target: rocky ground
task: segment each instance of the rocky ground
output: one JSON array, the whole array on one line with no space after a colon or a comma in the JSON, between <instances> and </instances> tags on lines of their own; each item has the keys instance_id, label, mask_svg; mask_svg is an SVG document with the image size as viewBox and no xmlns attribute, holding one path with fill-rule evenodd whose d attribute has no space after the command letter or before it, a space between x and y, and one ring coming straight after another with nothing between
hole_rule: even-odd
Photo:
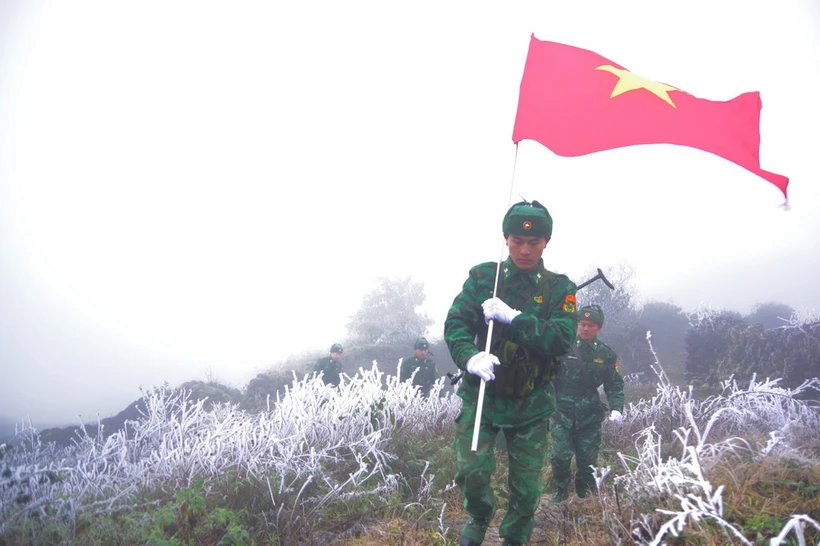
<instances>
[{"instance_id":1,"label":"rocky ground","mask_svg":"<svg viewBox=\"0 0 820 546\"><path fill-rule=\"evenodd\" d=\"M580 499L574 496L559 505L550 504L550 496L544 496L536 514L533 532L528 545L568 544L568 538L577 530L578 514L590 513L594 510L600 510L595 499ZM324 533L317 533L299 546L342 545L401 544L412 546L419 546L423 543L416 537L396 535L396 526L384 521L361 521L352 528L340 534ZM496 514L481 546L501 546L502 540L498 534L498 528L506 512L499 510ZM449 530L448 535L456 538L468 519L463 518L443 521L444 525ZM437 523L429 522L424 526L437 527Z\"/></svg>"},{"instance_id":2,"label":"rocky ground","mask_svg":"<svg viewBox=\"0 0 820 546\"><path fill-rule=\"evenodd\" d=\"M568 502L580 502L580 499L574 498L569 501L556 505L550 504L550 496L544 496L536 513L535 522L532 535L528 544L554 544L556 535L567 525L567 517L569 510ZM502 541L498 534L498 527L503 519L505 512L498 510L481 546L500 546ZM453 529L460 529L466 521L453 524Z\"/></svg>"}]
</instances>

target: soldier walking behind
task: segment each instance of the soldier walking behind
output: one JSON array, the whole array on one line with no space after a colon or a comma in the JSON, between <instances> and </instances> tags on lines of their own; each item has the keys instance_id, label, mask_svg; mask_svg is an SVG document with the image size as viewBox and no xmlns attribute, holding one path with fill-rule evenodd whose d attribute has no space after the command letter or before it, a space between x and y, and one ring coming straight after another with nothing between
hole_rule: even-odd
<instances>
[{"instance_id":1,"label":"soldier walking behind","mask_svg":"<svg viewBox=\"0 0 820 546\"><path fill-rule=\"evenodd\" d=\"M558 503L568 498L571 475L571 461L574 454L576 461L575 491L582 498L597 490L592 469L596 465L602 436L601 422L606 418L607 408L600 399L598 388L602 383L610 407L609 420L619 425L623 420L624 386L616 354L609 346L596 338L604 323L604 313L599 305L584 306L578 313L578 333L571 353L563 361L555 385L558 409L552 417L553 454L551 460L552 478L556 488L552 503Z\"/></svg>"},{"instance_id":2,"label":"soldier walking behind","mask_svg":"<svg viewBox=\"0 0 820 546\"><path fill-rule=\"evenodd\" d=\"M331 347L329 356L318 359L314 366L314 372L318 373L323 372L323 379L325 384L338 386L340 382L340 376L342 369L341 357L343 353L343 348L341 344L335 343Z\"/></svg>"},{"instance_id":3,"label":"soldier walking behind","mask_svg":"<svg viewBox=\"0 0 820 546\"><path fill-rule=\"evenodd\" d=\"M429 348L429 342L423 337L418 337L414 344L414 355L403 359L401 368L400 381L404 382L410 378L415 370L419 369L413 379L413 385L420 387L422 394L426 396L430 391L438 378L438 374L434 360Z\"/></svg>"}]
</instances>

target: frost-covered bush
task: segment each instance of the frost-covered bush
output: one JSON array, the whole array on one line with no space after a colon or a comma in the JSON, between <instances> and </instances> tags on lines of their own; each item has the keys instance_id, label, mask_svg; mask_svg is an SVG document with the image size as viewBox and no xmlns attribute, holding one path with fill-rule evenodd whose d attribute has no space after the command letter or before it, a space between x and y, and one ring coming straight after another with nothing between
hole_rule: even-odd
<instances>
[{"instance_id":1,"label":"frost-covered bush","mask_svg":"<svg viewBox=\"0 0 820 546\"><path fill-rule=\"evenodd\" d=\"M656 396L628 404L622 426L605 425L605 442L618 447L623 473L613 477L614 487L636 506L655 507L655 514L641 514L629 523L634 539L640 544L658 545L669 534L677 536L686 527L708 521L720 528L730 543L753 544L739 528L725 519L723 503L724 485L713 485L708 475L716 463L729 457L749 460L776 456L796 458L813 457L808 448L814 447L820 434L820 409L810 401L820 390L820 379L811 379L794 388L779 387L779 380L757 381L754 375L745 388L732 378L722 383L720 394L699 401L693 395L692 388L684 389L671 385L656 360L656 369L659 379ZM805 523L818 526L809 516L797 514L794 520L785 527L781 538L792 532L799 536ZM603 492L607 478L617 474L607 467L596 470L599 486ZM632 437L635 449L627 449L624 439ZM602 501L605 509L611 509L611 500L604 496ZM627 456L624 451L637 454Z\"/></svg>"},{"instance_id":2,"label":"frost-covered bush","mask_svg":"<svg viewBox=\"0 0 820 546\"><path fill-rule=\"evenodd\" d=\"M410 383L388 377L386 390L382 388L382 375L375 362L370 370L361 369L355 377L344 376L338 389L324 384L319 376L294 377L284 396L270 402L267 411L249 414L234 404L213 404L211 412L205 409L206 399L192 400L189 391L174 391L164 387L145 392L142 416L111 435L80 433L72 446L57 450L53 444L41 445L36 431L26 430L23 445L3 449L0 484L0 534L22 519L35 515L41 521L74 521L78 514L104 514L132 508L139 490L175 491L198 484L207 491L218 477L230 474L262 484L268 492L276 530L291 529L308 524L327 503L363 495L390 495L403 479L390 471L390 463L397 455L388 451L390 438L400 429L428 431L452 422L461 401L449 393L441 397L422 397Z\"/></svg>"}]
</instances>

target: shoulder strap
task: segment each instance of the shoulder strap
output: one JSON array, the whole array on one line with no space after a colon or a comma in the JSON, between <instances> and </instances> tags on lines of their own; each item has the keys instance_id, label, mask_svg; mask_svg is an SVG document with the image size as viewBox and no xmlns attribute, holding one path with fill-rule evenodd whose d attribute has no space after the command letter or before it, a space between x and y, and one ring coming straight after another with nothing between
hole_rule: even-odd
<instances>
[{"instance_id":1,"label":"shoulder strap","mask_svg":"<svg viewBox=\"0 0 820 546\"><path fill-rule=\"evenodd\" d=\"M585 382L588 388L593 389L597 391L598 385L593 385L592 378L589 372L589 364L585 359L581 357L577 342L573 341L573 353L576 357L580 364L583 375L584 382Z\"/></svg>"},{"instance_id":2,"label":"shoulder strap","mask_svg":"<svg viewBox=\"0 0 820 546\"><path fill-rule=\"evenodd\" d=\"M519 294L515 301L508 305L514 309L519 309L540 289L541 289L543 300L548 301L550 290L550 282L547 282L553 278L553 276L549 271L545 271L545 273L539 281ZM504 285L503 280L503 272L499 272L502 274L498 284L498 297L502 297Z\"/></svg>"},{"instance_id":3,"label":"shoulder strap","mask_svg":"<svg viewBox=\"0 0 820 546\"><path fill-rule=\"evenodd\" d=\"M577 341L573 341L572 351L582 369L585 378L588 377L588 364L584 358L581 355L579 350Z\"/></svg>"},{"instance_id":4,"label":"shoulder strap","mask_svg":"<svg viewBox=\"0 0 820 546\"><path fill-rule=\"evenodd\" d=\"M546 309L549 313L551 311L548 306L543 304L549 302L550 298L551 289L555 279L555 274L550 271L545 270L545 274L543 275L541 284L542 286L542 312ZM550 314L548 313L542 318L548 319Z\"/></svg>"}]
</instances>

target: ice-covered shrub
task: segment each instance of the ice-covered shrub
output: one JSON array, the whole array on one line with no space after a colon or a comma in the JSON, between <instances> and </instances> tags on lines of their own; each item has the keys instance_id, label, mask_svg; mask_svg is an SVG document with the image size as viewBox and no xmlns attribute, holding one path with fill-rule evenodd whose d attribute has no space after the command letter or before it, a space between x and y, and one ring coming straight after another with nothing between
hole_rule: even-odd
<instances>
[{"instance_id":1,"label":"ice-covered shrub","mask_svg":"<svg viewBox=\"0 0 820 546\"><path fill-rule=\"evenodd\" d=\"M747 459L776 456L801 457L806 446L811 446L820 433L820 411L807 395L820 390L820 379L811 379L794 388L780 388L778 380L757 381L753 375L747 387L742 387L732 378L722 383L720 393L702 400L695 399L692 388L684 389L671 385L656 360L656 371L659 379L655 397L628 404L622 426L605 425L605 442L618 446L623 473L612 472L611 468L595 469L601 492L607 478L612 479L615 487L637 507L655 507L655 514L641 514L629 523L637 543L658 545L668 533L677 536L687 526L700 526L705 520L720 528L730 542L752 544L751 540L743 536L743 531L724 517L723 498L724 486L711 483L709 473L716 463L731 457ZM798 532L797 523L790 522L784 532ZM634 449L625 449L625 438L634 438ZM605 498L602 505L608 510L610 505ZM625 450L636 454L626 456Z\"/></svg>"},{"instance_id":2,"label":"ice-covered shrub","mask_svg":"<svg viewBox=\"0 0 820 546\"><path fill-rule=\"evenodd\" d=\"M73 445L62 449L40 444L36 431L30 430L23 445L4 449L0 495L0 533L35 512L40 521L73 522L79 514L105 514L132 507L138 490L155 489L172 492L198 484L207 491L215 479L230 474L265 485L276 529L292 531L311 522L328 503L363 495L386 496L395 491L403 478L392 473L388 465L397 455L388 451L390 437L401 427L422 431L435 429L456 414L459 400L451 395L424 398L407 382L389 381L383 390L381 373L375 363L370 370L361 369L355 377L344 376L338 388L325 385L321 378L312 375L294 379L284 395L269 403L267 411L251 414L234 405L217 403L208 412L205 399L191 400L189 391L157 388L143 393L144 409L140 418L128 422L124 428L111 434L79 434Z\"/></svg>"}]
</instances>

